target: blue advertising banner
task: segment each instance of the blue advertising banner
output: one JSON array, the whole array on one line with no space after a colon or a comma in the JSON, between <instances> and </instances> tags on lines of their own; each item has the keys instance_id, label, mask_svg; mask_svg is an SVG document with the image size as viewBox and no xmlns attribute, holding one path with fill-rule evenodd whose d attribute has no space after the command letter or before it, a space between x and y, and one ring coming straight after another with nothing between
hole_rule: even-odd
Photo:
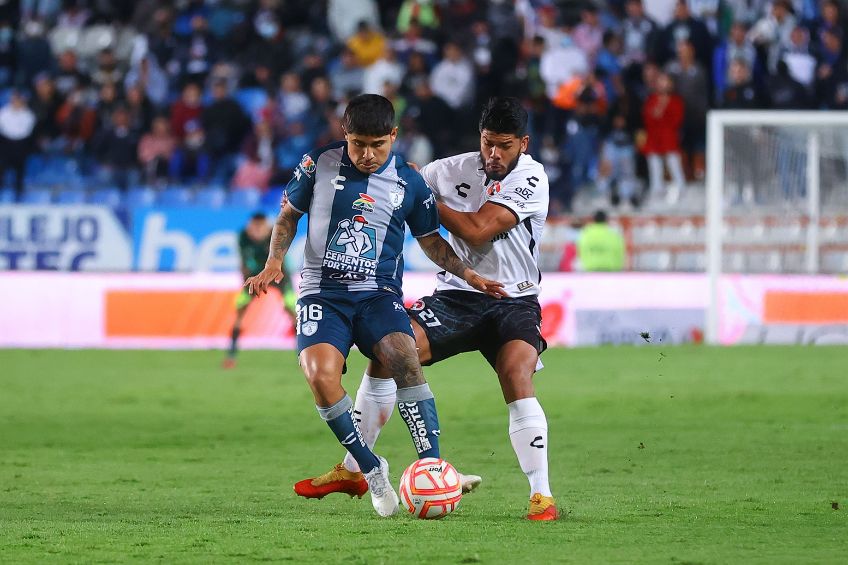
<instances>
[{"instance_id":1,"label":"blue advertising banner","mask_svg":"<svg viewBox=\"0 0 848 565\"><path fill-rule=\"evenodd\" d=\"M89 205L58 206L42 205L0 205L0 270L119 271L129 271L132 266L132 248L127 232L115 213L108 207Z\"/></svg>"}]
</instances>

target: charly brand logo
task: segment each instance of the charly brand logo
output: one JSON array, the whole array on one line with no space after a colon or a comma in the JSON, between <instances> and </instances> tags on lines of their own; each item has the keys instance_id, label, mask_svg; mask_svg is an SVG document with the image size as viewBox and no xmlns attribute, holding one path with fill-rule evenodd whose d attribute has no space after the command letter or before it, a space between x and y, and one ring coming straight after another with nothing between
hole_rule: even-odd
<instances>
[{"instance_id":1,"label":"charly brand logo","mask_svg":"<svg viewBox=\"0 0 848 565\"><path fill-rule=\"evenodd\" d=\"M352 205L353 209L365 212L373 212L376 201L373 197L367 194L363 193L359 193L359 198L354 201Z\"/></svg>"},{"instance_id":2,"label":"charly brand logo","mask_svg":"<svg viewBox=\"0 0 848 565\"><path fill-rule=\"evenodd\" d=\"M396 210L402 207L405 195L405 191L407 183L403 179L398 179L395 187L390 190L390 202L394 210Z\"/></svg>"}]
</instances>

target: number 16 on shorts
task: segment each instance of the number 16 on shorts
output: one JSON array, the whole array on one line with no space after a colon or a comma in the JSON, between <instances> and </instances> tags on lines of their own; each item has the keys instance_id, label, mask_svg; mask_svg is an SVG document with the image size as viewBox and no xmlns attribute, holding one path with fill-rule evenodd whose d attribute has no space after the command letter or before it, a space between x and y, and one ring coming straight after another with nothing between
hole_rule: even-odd
<instances>
[{"instance_id":1,"label":"number 16 on shorts","mask_svg":"<svg viewBox=\"0 0 848 565\"><path fill-rule=\"evenodd\" d=\"M297 303L296 312L297 321L296 328L296 335L311 336L316 333L318 327L318 323L323 317L323 312L322 305L313 303L302 305Z\"/></svg>"}]
</instances>

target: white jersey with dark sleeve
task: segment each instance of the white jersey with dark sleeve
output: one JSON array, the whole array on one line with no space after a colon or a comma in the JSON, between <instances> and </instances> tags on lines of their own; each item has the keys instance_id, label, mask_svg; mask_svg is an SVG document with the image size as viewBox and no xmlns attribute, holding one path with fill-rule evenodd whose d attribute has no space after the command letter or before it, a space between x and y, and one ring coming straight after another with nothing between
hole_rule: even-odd
<instances>
[{"instance_id":1,"label":"white jersey with dark sleeve","mask_svg":"<svg viewBox=\"0 0 848 565\"><path fill-rule=\"evenodd\" d=\"M461 259L483 276L504 283L506 292L512 296L529 296L538 294L541 275L538 265L539 247L548 210L549 194L548 179L542 165L526 154L521 155L515 168L501 182L487 179L479 152L471 152L434 161L423 168L420 173L439 199L452 209L464 212L476 212L487 202L504 207L514 215L518 224L481 246L473 247L453 234L449 234L449 241ZM449 273L439 273L436 290L464 290L477 292L463 280Z\"/></svg>"}]
</instances>

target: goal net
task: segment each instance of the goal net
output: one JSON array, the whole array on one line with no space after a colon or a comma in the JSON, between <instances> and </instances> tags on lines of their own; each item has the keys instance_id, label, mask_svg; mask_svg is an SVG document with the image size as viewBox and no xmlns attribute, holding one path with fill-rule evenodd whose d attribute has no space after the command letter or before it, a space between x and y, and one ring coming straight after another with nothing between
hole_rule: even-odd
<instances>
[{"instance_id":1,"label":"goal net","mask_svg":"<svg viewBox=\"0 0 848 565\"><path fill-rule=\"evenodd\" d=\"M714 342L718 322L715 318L719 276L724 273L848 273L848 112L738 111L713 111L708 116L706 210L707 270L710 278L711 303L707 321L707 339Z\"/></svg>"}]
</instances>

